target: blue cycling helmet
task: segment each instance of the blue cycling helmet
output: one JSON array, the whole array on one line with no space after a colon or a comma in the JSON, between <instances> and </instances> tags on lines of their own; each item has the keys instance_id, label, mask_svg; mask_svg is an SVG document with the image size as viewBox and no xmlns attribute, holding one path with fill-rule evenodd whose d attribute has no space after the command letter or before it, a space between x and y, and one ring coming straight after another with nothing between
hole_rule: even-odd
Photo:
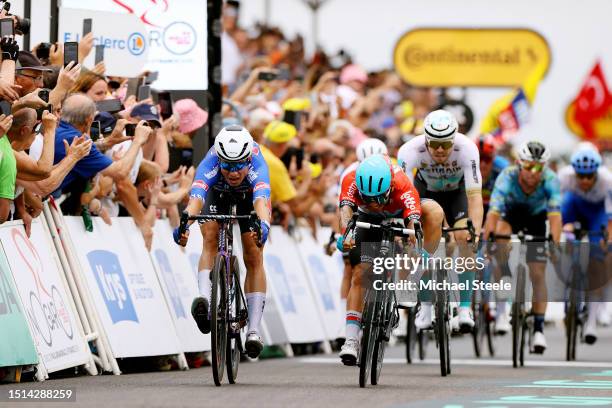
<instances>
[{"instance_id":1,"label":"blue cycling helmet","mask_svg":"<svg viewBox=\"0 0 612 408\"><path fill-rule=\"evenodd\" d=\"M599 153L593 149L583 149L574 153L571 158L571 163L574 169L577 174L591 174L597 172L598 169L602 161L602 159Z\"/></svg>"},{"instance_id":2,"label":"blue cycling helmet","mask_svg":"<svg viewBox=\"0 0 612 408\"><path fill-rule=\"evenodd\" d=\"M369 157L359 164L357 168L355 177L357 187L361 195L367 197L371 197L380 196L387 193L390 189L392 176L389 162L380 153Z\"/></svg>"}]
</instances>

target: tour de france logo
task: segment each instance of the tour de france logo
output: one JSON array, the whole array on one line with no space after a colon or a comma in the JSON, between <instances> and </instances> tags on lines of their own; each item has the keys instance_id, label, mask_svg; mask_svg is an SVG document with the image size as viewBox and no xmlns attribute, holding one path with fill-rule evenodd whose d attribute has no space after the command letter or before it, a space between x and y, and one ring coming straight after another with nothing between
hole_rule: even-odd
<instances>
[{"instance_id":1,"label":"tour de france logo","mask_svg":"<svg viewBox=\"0 0 612 408\"><path fill-rule=\"evenodd\" d=\"M35 289L30 291L28 299L24 299L24 306L30 321L40 336L47 346L52 347L55 333L62 333L72 341L74 333L67 306L58 289L53 283L49 286L44 283L41 277L47 275L39 254L30 241L19 229L15 228L11 233L14 244L28 270L31 274L35 285Z\"/></svg>"}]
</instances>

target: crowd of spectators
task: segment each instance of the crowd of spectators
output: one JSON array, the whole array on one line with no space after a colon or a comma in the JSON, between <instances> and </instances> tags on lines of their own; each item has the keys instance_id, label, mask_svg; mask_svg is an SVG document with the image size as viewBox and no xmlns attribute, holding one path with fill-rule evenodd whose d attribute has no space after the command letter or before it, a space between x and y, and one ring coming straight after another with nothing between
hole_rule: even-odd
<instances>
[{"instance_id":1,"label":"crowd of spectators","mask_svg":"<svg viewBox=\"0 0 612 408\"><path fill-rule=\"evenodd\" d=\"M82 64L94 47L94 36L90 32L79 42L78 59L65 65L62 43L48 45L48 55L38 59L40 43L30 51L20 49L11 36L1 39L2 61L0 68L1 130L0 149L0 222L12 219L22 219L28 232L33 218L40 215L43 201L51 197L66 215L81 215L87 229L92 230L91 217L99 216L110 225L113 216L132 216L150 248L155 219L166 216L174 227L179 223L179 212L188 195L197 162L192 162L192 142L197 130L206 124L209 113L190 99L175 100L171 115L160 116L161 106L148 97L137 101L138 89L130 86L134 79L106 76L104 61L88 69ZM342 51L330 56L319 50L307 58L302 37L288 38L277 28L259 25L248 30L238 24L239 2L228 1L223 8L222 62L224 98L223 125L240 124L247 128L261 147L271 173L273 221L289 230L299 223L311 226L314 233L319 224L336 226L337 183L341 172L356 159L354 147L367 138L377 138L384 141L392 158L403 143L421 131L423 118L434 108L453 105L465 133L469 116L455 109L464 105L438 89L407 86L393 71L367 72ZM105 100L119 100L120 109L103 108ZM146 83L149 72L139 76L141 86Z\"/></svg>"}]
</instances>

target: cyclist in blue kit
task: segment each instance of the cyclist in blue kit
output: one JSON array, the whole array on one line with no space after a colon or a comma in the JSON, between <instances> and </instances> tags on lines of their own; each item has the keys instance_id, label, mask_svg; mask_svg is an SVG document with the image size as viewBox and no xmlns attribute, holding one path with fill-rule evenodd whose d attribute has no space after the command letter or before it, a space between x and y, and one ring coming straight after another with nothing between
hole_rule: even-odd
<instances>
[{"instance_id":1,"label":"cyclist in blue kit","mask_svg":"<svg viewBox=\"0 0 612 408\"><path fill-rule=\"evenodd\" d=\"M201 214L229 214L231 200L235 202L237 215L249 215L254 209L260 220L261 238L259 244L255 238L255 233L251 232L248 220L239 220L246 270L245 292L249 319L245 349L250 358L256 358L263 348L263 342L259 333L259 326L263 312L266 294L266 279L263 264L263 245L267 239L270 228L270 191L268 167L258 145L247 130L240 126L234 125L223 128L216 137L214 144L197 168L195 179L192 186L189 203L185 211L191 216ZM203 251L199 263L198 284L200 296L193 300L191 312L202 333L210 333L209 301L211 292L210 272L217 252L219 225L215 222L206 222L200 225L204 240ZM174 232L174 241L185 247L189 234L189 229L180 237L178 227Z\"/></svg>"},{"instance_id":2,"label":"cyclist in blue kit","mask_svg":"<svg viewBox=\"0 0 612 408\"><path fill-rule=\"evenodd\" d=\"M523 143L519 148L517 165L506 168L497 178L491 197L489 211L485 222L484 239L487 240L493 234L507 235L523 230L526 234L540 237L546 236L546 221L548 220L551 234L554 242L559 243L562 227L560 210L561 200L559 180L555 174L546 164L550 157L550 151L541 143L533 141ZM534 351L539 354L543 353L546 347L546 340L543 333L544 317L547 305L546 296L545 270L547 259L544 242L529 244L526 256L533 288L534 340ZM511 276L508 264L509 246L496 251L497 264L502 267L502 275Z\"/></svg>"}]
</instances>

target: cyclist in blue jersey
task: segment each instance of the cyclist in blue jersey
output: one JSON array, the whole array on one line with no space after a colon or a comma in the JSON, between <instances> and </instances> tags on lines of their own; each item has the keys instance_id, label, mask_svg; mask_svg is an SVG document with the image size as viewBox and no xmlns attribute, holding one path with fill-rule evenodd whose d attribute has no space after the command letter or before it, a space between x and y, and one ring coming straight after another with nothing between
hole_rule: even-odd
<instances>
[{"instance_id":1,"label":"cyclist in blue jersey","mask_svg":"<svg viewBox=\"0 0 612 408\"><path fill-rule=\"evenodd\" d=\"M545 166L550 157L550 151L540 142L531 141L522 144L518 150L518 165L506 168L497 178L491 198L489 211L485 222L484 239L488 239L492 233L504 235L508 235L522 230L527 234L541 237L546 236L546 221L548 221L554 243L559 243L562 228L560 210L561 200L559 182L554 172ZM543 333L544 317L546 309L546 293L545 270L547 259L544 242L529 244L526 255L533 289L533 300L532 311L534 315L534 351L539 354L543 353L546 347L546 340ZM509 247L505 246L496 252L497 263L504 269L502 275L510 276L508 263Z\"/></svg>"},{"instance_id":2,"label":"cyclist in blue jersey","mask_svg":"<svg viewBox=\"0 0 612 408\"><path fill-rule=\"evenodd\" d=\"M247 220L239 220L245 263L247 269L245 289L249 320L245 349L250 358L256 358L263 348L263 342L259 333L259 326L264 307L266 294L266 279L263 264L263 245L267 239L270 228L270 192L268 168L258 145L253 140L248 130L240 126L232 125L222 129L217 136L214 144L197 168L186 212L190 215L207 214L229 214L231 199L235 202L237 215L249 215L254 209L260 219L261 239L258 244ZM194 299L191 312L203 334L210 332L209 302L211 290L210 272L217 252L219 226L216 222L206 222L200 227L205 241L199 264L198 283L200 296ZM180 237L178 228L174 230L174 241L183 246L187 243L189 229Z\"/></svg>"},{"instance_id":3,"label":"cyclist in blue jersey","mask_svg":"<svg viewBox=\"0 0 612 408\"><path fill-rule=\"evenodd\" d=\"M575 223L579 223L582 231L589 231L590 251L589 263L590 297L588 317L584 327L584 336L587 344L594 344L597 338L596 331L596 318L600 303L595 301L595 297L601 295L597 282L607 281L607 277L601 276L601 272L605 270L603 252L600 247L601 242L605 237L607 231L607 241L608 247L612 242L612 174L606 167L601 167L602 159L600 155L594 147L579 148L571 157L571 164L559 170L559 176L563 200L561 208L564 234L568 243L576 239Z\"/></svg>"}]
</instances>

